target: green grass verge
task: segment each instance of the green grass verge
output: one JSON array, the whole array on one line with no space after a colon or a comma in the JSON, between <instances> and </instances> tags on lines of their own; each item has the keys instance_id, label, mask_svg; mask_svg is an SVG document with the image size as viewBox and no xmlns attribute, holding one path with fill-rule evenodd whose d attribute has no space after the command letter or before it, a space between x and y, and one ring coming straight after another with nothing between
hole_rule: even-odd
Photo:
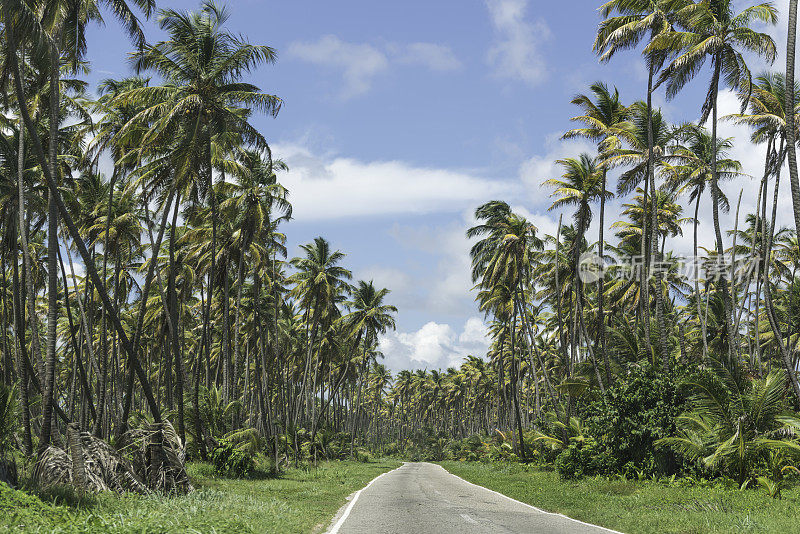
<instances>
[{"instance_id":1,"label":"green grass verge","mask_svg":"<svg viewBox=\"0 0 800 534\"><path fill-rule=\"evenodd\" d=\"M591 478L578 481L563 481L555 473L518 465L492 464L447 461L439 463L448 471L467 480L547 511L560 513L576 519L628 533L798 532L800 528L800 487L785 489L782 500L772 500L762 489L741 491L736 489L668 486L656 482L612 481Z\"/></svg>"},{"instance_id":2,"label":"green grass verge","mask_svg":"<svg viewBox=\"0 0 800 534\"><path fill-rule=\"evenodd\" d=\"M399 461L377 461L372 463L338 462L321 463L317 468L290 469L277 478L257 477L253 479L237 480L214 477L211 466L206 464L191 464L188 470L198 490L188 495L172 497L102 494L66 504L70 493L52 493L43 500L8 488L0 483L0 532L119 533L213 532L218 533L295 533L324 531L334 514L345 502L348 495L364 486L379 474L399 466Z\"/></svg>"}]
</instances>

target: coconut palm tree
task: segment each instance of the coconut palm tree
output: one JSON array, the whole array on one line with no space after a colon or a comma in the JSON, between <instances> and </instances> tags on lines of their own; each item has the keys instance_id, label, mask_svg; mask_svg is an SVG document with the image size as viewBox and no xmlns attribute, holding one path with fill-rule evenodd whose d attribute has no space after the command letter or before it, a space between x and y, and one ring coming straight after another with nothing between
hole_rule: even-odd
<instances>
[{"instance_id":1,"label":"coconut palm tree","mask_svg":"<svg viewBox=\"0 0 800 534\"><path fill-rule=\"evenodd\" d=\"M646 158L643 177L647 182L644 189L646 198L648 191L655 191L654 173L656 165L655 156L657 120L653 113L652 98L655 77L662 68L669 54L669 50L656 49L651 46L656 39L673 32L677 13L691 3L689 0L609 0L599 8L604 19L599 26L594 45L595 52L599 54L601 61L607 62L619 51L636 47L644 40L648 41L643 53L648 70L648 78L644 118ZM644 264L640 276L645 299L640 301L644 307L640 312L648 331L650 323L650 310L646 305L649 301L648 293L649 261L652 251L642 249L641 256ZM658 315L657 319L661 349L663 353L665 333L663 318ZM656 314L661 314L663 306L657 302ZM662 354L666 364L668 355ZM647 340L648 350L650 345L648 335Z\"/></svg>"},{"instance_id":2,"label":"coconut palm tree","mask_svg":"<svg viewBox=\"0 0 800 534\"><path fill-rule=\"evenodd\" d=\"M584 153L578 158L568 158L557 161L564 171L562 178L545 180L544 184L554 188L552 195L558 197L550 206L549 210L572 206L577 207L573 217L577 226L576 239L570 252L573 269L573 285L575 289L575 305L573 309L573 328L571 332L572 360L576 360L577 345L576 340L581 336L586 336L582 313L584 296L581 282L577 279L580 261L580 244L583 240L592 218L591 204L603 197L609 197L611 193L602 188L602 171L598 167L596 158ZM603 389L596 361L594 363L598 381ZM594 361L593 352L589 344L589 351Z\"/></svg>"},{"instance_id":3,"label":"coconut palm tree","mask_svg":"<svg viewBox=\"0 0 800 534\"><path fill-rule=\"evenodd\" d=\"M716 157L718 98L721 81L733 89L744 89L743 111L748 103L752 76L742 53L750 53L762 57L771 63L776 55L775 43L768 34L755 31L750 25L757 21L775 25L778 13L770 2L748 7L736 14L734 0L716 0L691 4L678 10L675 17L681 30L662 34L653 39L648 49L665 53L675 53L675 57L659 76L658 84L666 82L666 93L668 98L674 98L699 71L708 59L711 63L711 81L701 109L701 124L711 117L712 162L711 183L712 209L717 252L722 258L724 248L719 219L720 202L718 181L719 177ZM727 324L730 339L736 339L732 321L733 305L726 277L722 276L719 283L728 315ZM735 348L737 344L732 342L731 347Z\"/></svg>"},{"instance_id":4,"label":"coconut palm tree","mask_svg":"<svg viewBox=\"0 0 800 534\"><path fill-rule=\"evenodd\" d=\"M229 17L228 11L211 1L204 1L199 12L180 12L169 9L159 11L159 26L168 33L169 39L152 45L145 45L132 55L138 73L152 71L165 81L162 85L140 87L123 92L115 99L119 105L131 105L143 108L118 133L123 138L145 126L148 130L141 135L139 157L145 157L148 146L169 146L168 162L174 173L174 183L182 188L192 181L200 196L207 196L211 207L212 240L208 304L213 301L213 278L216 274L216 243L217 205L212 182L215 167L223 166L224 157L238 144L248 144L260 150L268 150L267 140L248 122L253 109L275 117L282 102L277 96L262 93L258 87L243 81L243 76L262 64L275 62L275 51L268 46L253 45L223 28ZM226 312L223 327L224 333L228 328ZM224 348L230 360L229 347L227 343Z\"/></svg>"},{"instance_id":5,"label":"coconut palm tree","mask_svg":"<svg viewBox=\"0 0 800 534\"><path fill-rule=\"evenodd\" d=\"M712 173L713 163L716 159L718 180L730 180L742 176L740 162L726 157L733 146L732 138L720 139L713 143L709 134L703 127L694 126L685 130L681 140L682 144L675 147L668 159L673 169L667 179L668 186L680 193L688 191L689 201L695 203L693 223L693 258L695 262L698 256L698 245L697 234L699 219L700 200L707 187L712 183ZM727 211L729 207L728 199L722 191L718 190L716 196L723 210ZM699 296L699 276L694 276L695 294ZM700 298L695 298L699 318L703 317L700 308ZM703 358L707 357L707 347L704 343ZM712 155L712 150L716 150L716 156ZM701 321L701 325L704 330L705 324ZM707 337L704 332L703 339Z\"/></svg>"},{"instance_id":6,"label":"coconut palm tree","mask_svg":"<svg viewBox=\"0 0 800 534\"><path fill-rule=\"evenodd\" d=\"M383 334L389 329L395 330L396 326L394 315L398 312L397 307L384 303L390 291L384 288L380 289L376 288L373 282L359 281L352 291L351 299L347 304L352 311L342 319L350 336L355 336L355 340L352 346L357 352L362 344L363 349L358 368L359 380L351 428L351 457L354 453L354 449L362 394L367 372L370 365L367 348L376 343L378 334Z\"/></svg>"},{"instance_id":7,"label":"coconut palm tree","mask_svg":"<svg viewBox=\"0 0 800 534\"><path fill-rule=\"evenodd\" d=\"M573 98L572 103L580 107L583 114L572 118L571 120L584 123L584 127L568 130L561 138L585 137L598 143L598 151L600 162L620 148L629 135L631 126L629 122L630 110L621 103L618 90L614 88L613 94L603 82L596 82L589 87L594 99L589 96L581 94ZM598 279L598 315L600 319L599 338L599 347L605 363L607 383L611 381L610 366L605 347L605 331L604 294L605 272ZM598 256L604 259L605 200L604 194L600 199L599 217ZM601 190L606 190L607 169L601 162L602 172Z\"/></svg>"}]
</instances>

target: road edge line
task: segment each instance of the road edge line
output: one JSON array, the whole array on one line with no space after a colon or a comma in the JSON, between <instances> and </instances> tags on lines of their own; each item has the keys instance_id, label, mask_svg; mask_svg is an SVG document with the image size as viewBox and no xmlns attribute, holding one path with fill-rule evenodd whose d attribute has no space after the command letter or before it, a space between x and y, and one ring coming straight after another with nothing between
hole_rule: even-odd
<instances>
[{"instance_id":1,"label":"road edge line","mask_svg":"<svg viewBox=\"0 0 800 534\"><path fill-rule=\"evenodd\" d=\"M504 494L483 486L478 485L466 480L459 476L452 473L442 466L438 464L431 464L438 466L448 474L468 484L490 492L514 502L525 506L543 514L558 516L583 525L596 528L601 529L614 534L623 534L623 533L609 528L575 519L560 513L550 512L515 499Z\"/></svg>"},{"instance_id":2,"label":"road edge line","mask_svg":"<svg viewBox=\"0 0 800 534\"><path fill-rule=\"evenodd\" d=\"M354 493L351 500L346 506L341 516L335 524L326 531L326 534L338 534L339 530L349 515L352 509L360 496L361 493L367 489L380 478L405 466L408 462L404 462L401 466L386 472L380 474L373 479L364 487Z\"/></svg>"}]
</instances>

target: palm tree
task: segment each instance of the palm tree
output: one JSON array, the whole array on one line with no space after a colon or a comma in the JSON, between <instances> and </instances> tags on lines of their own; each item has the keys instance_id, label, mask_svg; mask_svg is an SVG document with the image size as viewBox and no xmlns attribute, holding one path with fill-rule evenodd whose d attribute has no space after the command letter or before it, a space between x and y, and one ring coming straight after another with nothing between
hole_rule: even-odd
<instances>
[{"instance_id":1,"label":"palm tree","mask_svg":"<svg viewBox=\"0 0 800 534\"><path fill-rule=\"evenodd\" d=\"M698 255L698 243L697 236L700 201L707 185L712 183L713 163L716 159L718 180L729 180L742 176L740 162L726 157L733 146L732 138L718 139L715 144L706 130L699 125L686 130L682 138L683 144L676 146L668 158L672 166L667 182L670 187L681 193L689 190L689 201L695 203L693 223L693 257L695 262ZM728 199L720 189L716 195L721 207L727 212L729 206ZM699 297L699 276L694 277L695 292ZM700 308L700 298L695 298L699 318L703 317ZM703 358L707 357L707 347L704 343ZM701 325L704 331L706 326L701 320ZM716 150L716 155L712 155L712 150ZM704 332L703 339L707 338Z\"/></svg>"},{"instance_id":2,"label":"palm tree","mask_svg":"<svg viewBox=\"0 0 800 534\"><path fill-rule=\"evenodd\" d=\"M794 431L800 427L800 420L786 405L784 380L778 372L769 373L765 378L740 382L730 373L718 368L717 374L701 378L692 383L694 394L691 400L692 411L681 416L679 422L679 436L662 439L655 443L666 445L685 455L699 460L707 467L718 469L735 479L742 488L747 485L755 464L764 460L766 455L777 447L788 449L792 444L778 441L784 431Z\"/></svg>"},{"instance_id":3,"label":"palm tree","mask_svg":"<svg viewBox=\"0 0 800 534\"><path fill-rule=\"evenodd\" d=\"M571 130L564 134L562 138L586 137L598 143L598 154L601 161L620 147L623 141L627 139L630 128L628 120L630 113L629 109L621 103L618 90L614 88L613 95L604 83L596 82L590 86L594 101L589 96L581 94L573 98L572 103L580 107L583 114L570 120L584 123L584 127ZM611 378L609 361L605 346L605 329L604 294L605 272L598 279L598 315L600 319L599 344L606 368L606 380L610 383ZM604 259L605 195L600 197L599 221L598 256ZM601 162L602 172L601 190L606 190L607 168Z\"/></svg>"},{"instance_id":4,"label":"palm tree","mask_svg":"<svg viewBox=\"0 0 800 534\"><path fill-rule=\"evenodd\" d=\"M796 233L800 236L800 183L795 145L797 141L797 127L795 114L796 110L795 90L785 91L785 97L783 101L787 127L786 134L792 202ZM797 20L797 0L789 0L786 67L786 87L795 88L795 67ZM795 391L800 394L800 389Z\"/></svg>"},{"instance_id":5,"label":"palm tree","mask_svg":"<svg viewBox=\"0 0 800 534\"><path fill-rule=\"evenodd\" d=\"M656 119L653 113L652 98L654 88L654 78L662 68L668 56L668 51L653 49L652 44L660 37L672 33L677 13L691 2L687 0L610 0L601 6L600 13L604 20L599 26L593 49L600 55L601 61L607 62L619 51L635 47L645 39L650 41L643 51L648 70L648 80L644 118L642 122L646 128L645 136L646 160L644 169L645 189L645 201L647 196L647 190L655 192L654 172L655 174ZM650 323L650 309L646 306L649 302L648 292L649 260L652 251L642 249L641 256L644 263L641 274L641 286L644 290L645 299L640 301L643 307L641 315L648 332ZM661 349L665 364L668 360L664 350L665 326L661 316L663 305L657 295L657 324ZM647 345L649 350L649 336L647 336ZM618 15L611 17L612 12Z\"/></svg>"},{"instance_id":6,"label":"palm tree","mask_svg":"<svg viewBox=\"0 0 800 534\"><path fill-rule=\"evenodd\" d=\"M304 309L305 320L307 327L306 354L302 381L299 397L301 401L306 394L312 394L308 389L309 375L314 354L314 348L319 339L318 331L322 322L330 317L333 308L340 298L342 292L348 289L347 280L351 279L353 273L339 265L345 255L339 251L332 251L329 242L318 236L313 243L300 245L305 256L292 258L291 263L297 271L289 279L295 285L291 295L298 297L300 306ZM300 412L295 413L295 425Z\"/></svg>"},{"instance_id":7,"label":"palm tree","mask_svg":"<svg viewBox=\"0 0 800 534\"><path fill-rule=\"evenodd\" d=\"M771 255L772 241L772 230L775 224L782 163L786 159L787 123L785 119L784 104L786 100L786 79L782 73L766 73L757 77L752 89L750 112L728 116L737 123L749 125L753 130L751 141L755 143L762 143L766 141L767 147L765 155L764 172L759 193L760 200L757 204L756 216L751 242L755 243L756 232L766 237L760 240L760 248L758 252L761 259L756 266L756 294L755 315L759 315L760 296L762 287L768 292L769 266L765 260ZM770 175L775 177L771 223L767 219L767 185ZM795 93L800 90L800 84L795 82ZM760 355L760 343L756 342L756 349ZM795 116L798 111L798 104L795 104ZM758 335L757 321L754 336ZM775 321L769 321L771 326L776 325ZM765 294L765 304L770 300ZM771 318L774 314L768 310L768 314Z\"/></svg>"},{"instance_id":8,"label":"palm tree","mask_svg":"<svg viewBox=\"0 0 800 534\"><path fill-rule=\"evenodd\" d=\"M547 179L544 184L554 188L552 196L559 196L550 206L549 210L570 206L577 206L573 217L577 225L576 239L570 252L573 268L573 285L575 289L575 300L573 326L571 333L572 361L576 361L576 335L580 327L580 334L585 336L582 314L583 296L581 284L577 278L579 270L580 256L580 249L579 245L583 240L592 218L591 204L601 198L610 196L610 192L602 188L602 171L598 168L596 159L585 153L578 158L571 158L563 159L556 162L563 168L564 173L560 179ZM596 362L594 363L599 385L603 388ZM594 356L590 344L588 347L594 361ZM590 343L587 337L586 342Z\"/></svg>"},{"instance_id":9,"label":"palm tree","mask_svg":"<svg viewBox=\"0 0 800 534\"><path fill-rule=\"evenodd\" d=\"M282 102L275 96L261 93L257 87L242 80L243 76L261 64L275 62L275 52L271 47L254 45L222 29L229 16L228 11L207 0L198 12L179 12L169 9L160 11L159 26L168 33L169 39L153 45L145 45L132 55L138 72L153 71L165 81L161 86L133 88L118 95L114 101L116 106L132 106L142 109L116 134L123 139L135 134L140 140L137 158L145 158L149 147L170 146L167 160L174 173L169 189L186 187L191 183L200 196L205 195L211 206L211 266L209 274L207 306L213 302L213 280L216 275L217 200L213 185L213 169L221 164L225 154L240 143L247 143L261 150L268 150L267 141L248 121L252 109L276 116ZM228 300L224 298L223 333L228 332ZM230 343L224 343L225 360L230 361ZM222 391L229 401L230 388L226 387Z\"/></svg>"},{"instance_id":10,"label":"palm tree","mask_svg":"<svg viewBox=\"0 0 800 534\"><path fill-rule=\"evenodd\" d=\"M56 162L56 143L59 120L59 86L61 63L61 50L66 49L75 52L71 62L76 66L84 49L84 31L87 23L100 14L96 8L76 10L81 14L75 25L76 32L64 32L68 12L61 3L54 2L46 4L46 27L39 21L37 8L19 0L4 2L2 14L6 33L12 78L21 116L33 143L34 150L50 192L49 231L53 241L50 257L55 259L57 248L57 219L60 215L68 229L70 236L77 247L89 274L99 293L104 306L120 336L122 344L142 385L143 392L156 422L161 422L160 411L154 398L142 366L133 350L106 290L98 275L76 225L59 192L58 166ZM22 41L23 46L42 46L47 49L50 60L49 76L51 84L49 117L50 135L47 155L27 105L26 93L23 88L23 74L19 64L20 40L29 37L33 42ZM140 43L143 39L138 21L124 0L104 0L128 31ZM56 263L51 264L50 294L54 294L49 304L48 332L52 334L47 342L55 344L55 326L57 319L57 292ZM55 363L55 351L49 349L45 385L45 410L51 414ZM40 450L44 450L50 439L49 414L43 425L43 438L40 442ZM148 15L153 6L152 0L133 0ZM71 36L76 46L64 46L64 36Z\"/></svg>"},{"instance_id":11,"label":"palm tree","mask_svg":"<svg viewBox=\"0 0 800 534\"><path fill-rule=\"evenodd\" d=\"M352 311L347 315L343 319L350 337L355 336L355 340L352 346L354 350L358 351L360 345L364 345L358 369L359 381L351 429L351 440L350 455L353 456L358 423L359 419L358 415L361 405L361 399L365 378L370 365L367 348L378 342L377 336L384 333L389 329L395 330L396 324L394 316L397 312L397 308L384 302L390 291L384 288L380 289L376 288L373 282L359 281L352 291L351 299L347 304Z\"/></svg>"},{"instance_id":12,"label":"palm tree","mask_svg":"<svg viewBox=\"0 0 800 534\"><path fill-rule=\"evenodd\" d=\"M771 62L776 56L775 44L769 35L753 30L750 26L755 20L774 25L777 19L777 13L772 3L764 3L749 7L736 14L734 10L734 0L709 0L681 8L676 15L679 26L684 29L663 34L654 39L648 49L665 53L675 53L676 57L662 72L658 84L665 82L667 98L674 98L692 78L699 72L706 60L710 60L712 69L711 80L701 111L701 124L711 116L712 163L711 182L712 207L717 253L722 258L724 249L719 219L720 200L719 195L717 157L717 104L721 81L734 89L744 89L743 111L747 105L753 78L742 54L746 52L760 56ZM726 278L722 276L719 282L728 316L727 325L730 339L736 339L732 321L733 305ZM738 346L734 341L731 348Z\"/></svg>"},{"instance_id":13,"label":"palm tree","mask_svg":"<svg viewBox=\"0 0 800 534\"><path fill-rule=\"evenodd\" d=\"M484 290L479 297L484 299L482 306L491 311L499 321L503 317L511 320L511 382L514 411L522 458L526 455L524 441L522 437L522 424L519 405L518 384L520 364L514 355L515 343L516 319L520 317L523 333L533 344L533 333L528 320L528 300L526 296L532 288L531 271L537 251L543 249L543 243L536 235L536 228L524 218L512 213L507 204L495 201L480 206L476 211L476 217L485 222L469 229L466 233L468 237L486 236L472 247L473 276L478 275L480 280L478 286ZM488 305L499 292L510 297L512 313L508 314L506 298L500 300L499 305ZM547 382L552 401L556 402L555 395ZM536 377L536 370L531 357L531 371Z\"/></svg>"}]
</instances>

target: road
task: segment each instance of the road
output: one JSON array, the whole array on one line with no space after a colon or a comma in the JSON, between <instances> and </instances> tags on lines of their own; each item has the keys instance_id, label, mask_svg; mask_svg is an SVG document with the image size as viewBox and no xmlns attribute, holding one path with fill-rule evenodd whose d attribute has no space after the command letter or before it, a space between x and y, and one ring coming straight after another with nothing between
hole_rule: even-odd
<instances>
[{"instance_id":1,"label":"road","mask_svg":"<svg viewBox=\"0 0 800 534\"><path fill-rule=\"evenodd\" d=\"M610 530L540 510L454 476L438 465L427 463L406 463L402 467L379 476L366 487L352 496L350 502L342 508L329 529L329 534L450 534L504 533L523 534L535 533L572 534L596 534L614 532Z\"/></svg>"}]
</instances>

